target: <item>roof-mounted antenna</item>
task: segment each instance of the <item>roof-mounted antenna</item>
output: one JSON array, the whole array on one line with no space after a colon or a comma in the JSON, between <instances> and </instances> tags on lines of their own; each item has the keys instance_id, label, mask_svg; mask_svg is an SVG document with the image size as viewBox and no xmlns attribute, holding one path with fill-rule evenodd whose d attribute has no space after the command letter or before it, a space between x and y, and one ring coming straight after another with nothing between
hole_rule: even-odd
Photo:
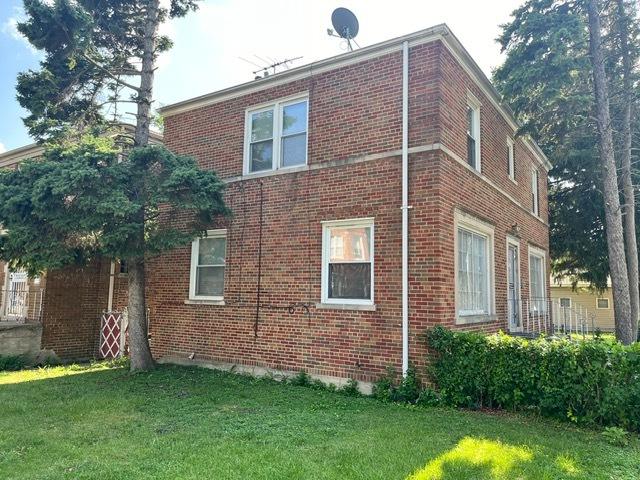
<instances>
[{"instance_id":1,"label":"roof-mounted antenna","mask_svg":"<svg viewBox=\"0 0 640 480\"><path fill-rule=\"evenodd\" d=\"M352 41L359 49L359 46L355 40L355 38L359 31L359 23L357 17L348 9L340 7L333 11L331 18L334 29L327 29L328 36L331 36L345 39L348 51L353 51Z\"/></svg>"},{"instance_id":2,"label":"roof-mounted antenna","mask_svg":"<svg viewBox=\"0 0 640 480\"><path fill-rule=\"evenodd\" d=\"M289 64L293 62L303 58L302 56L295 57L286 59L279 61L274 61L273 63L261 66L253 62L241 57L237 57L242 60L255 66L259 67L259 69L252 72L256 80L261 78L265 78L271 74L277 74L277 68L283 66L289 69ZM264 60L256 55L254 56L259 59Z\"/></svg>"}]
</instances>

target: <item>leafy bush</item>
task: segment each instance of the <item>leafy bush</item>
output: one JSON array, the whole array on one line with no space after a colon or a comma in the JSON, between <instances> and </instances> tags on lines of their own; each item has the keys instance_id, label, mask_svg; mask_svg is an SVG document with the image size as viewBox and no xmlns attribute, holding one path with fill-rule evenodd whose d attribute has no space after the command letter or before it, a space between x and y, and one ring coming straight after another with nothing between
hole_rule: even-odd
<instances>
[{"instance_id":1,"label":"leafy bush","mask_svg":"<svg viewBox=\"0 0 640 480\"><path fill-rule=\"evenodd\" d=\"M356 397L361 395L359 388L358 383L355 379L349 379L344 386L341 387L338 391L342 394L348 396Z\"/></svg>"},{"instance_id":2,"label":"leafy bush","mask_svg":"<svg viewBox=\"0 0 640 480\"><path fill-rule=\"evenodd\" d=\"M611 445L623 447L629 445L628 433L624 429L617 427L606 427L602 433L602 435Z\"/></svg>"},{"instance_id":3,"label":"leafy bush","mask_svg":"<svg viewBox=\"0 0 640 480\"><path fill-rule=\"evenodd\" d=\"M612 340L599 339L584 341L538 339L530 340L499 334L489 336L476 333L453 332L437 326L427 333L428 345L437 353L429 371L444 404L467 407L496 407L514 410L531 409L539 411L544 415L570 419L576 423L613 425L640 432L640 345L636 344L626 347Z\"/></svg>"},{"instance_id":4,"label":"leafy bush","mask_svg":"<svg viewBox=\"0 0 640 480\"><path fill-rule=\"evenodd\" d=\"M413 404L417 403L421 393L421 386L414 367L410 366L407 371L407 375L399 381L396 380L397 376L394 369L389 367L386 374L381 377L374 383L373 388L372 395L376 398L382 401L388 401L402 403L408 403Z\"/></svg>"},{"instance_id":5,"label":"leafy bush","mask_svg":"<svg viewBox=\"0 0 640 480\"><path fill-rule=\"evenodd\" d=\"M0 371L17 371L22 369L26 367L27 363L27 359L23 356L19 355L12 356L0 356Z\"/></svg>"}]
</instances>

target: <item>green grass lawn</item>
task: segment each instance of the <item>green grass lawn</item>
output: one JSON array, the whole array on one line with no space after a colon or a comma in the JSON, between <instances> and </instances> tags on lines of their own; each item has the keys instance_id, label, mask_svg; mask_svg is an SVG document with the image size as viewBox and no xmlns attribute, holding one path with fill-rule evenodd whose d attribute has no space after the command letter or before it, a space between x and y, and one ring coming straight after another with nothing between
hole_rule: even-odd
<instances>
[{"instance_id":1,"label":"green grass lawn","mask_svg":"<svg viewBox=\"0 0 640 480\"><path fill-rule=\"evenodd\" d=\"M640 479L640 443L635 437L627 447L611 447L598 432L577 429L572 426L525 416L488 414L441 409L414 408L384 404L368 398L356 398L203 369L165 366L149 374L129 375L125 369L101 365L90 367L68 367L0 374L0 479L363 479Z\"/></svg>"}]
</instances>

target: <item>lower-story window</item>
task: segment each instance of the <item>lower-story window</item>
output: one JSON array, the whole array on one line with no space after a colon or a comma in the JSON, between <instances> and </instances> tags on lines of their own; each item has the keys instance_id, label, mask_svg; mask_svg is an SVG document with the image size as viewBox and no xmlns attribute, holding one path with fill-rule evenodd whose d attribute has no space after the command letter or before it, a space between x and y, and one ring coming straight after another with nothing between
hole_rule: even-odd
<instances>
[{"instance_id":1,"label":"lower-story window","mask_svg":"<svg viewBox=\"0 0 640 480\"><path fill-rule=\"evenodd\" d=\"M456 213L456 307L458 320L464 322L467 318L475 316L487 316L493 313L494 290L493 263L493 227L462 213Z\"/></svg>"},{"instance_id":2,"label":"lower-story window","mask_svg":"<svg viewBox=\"0 0 640 480\"><path fill-rule=\"evenodd\" d=\"M373 219L358 219L341 221L323 222L322 277L322 303L333 303L372 305L374 288L373 273L374 254L373 249L374 244L373 235L374 228Z\"/></svg>"},{"instance_id":3,"label":"lower-story window","mask_svg":"<svg viewBox=\"0 0 640 480\"><path fill-rule=\"evenodd\" d=\"M207 236L193 241L192 245L191 262L190 285L190 299L201 300L222 300L224 291L224 279L226 260L226 230L212 230L207 232Z\"/></svg>"},{"instance_id":4,"label":"lower-story window","mask_svg":"<svg viewBox=\"0 0 640 480\"><path fill-rule=\"evenodd\" d=\"M530 292L530 310L533 312L546 312L546 253L542 250L529 245L529 270Z\"/></svg>"}]
</instances>

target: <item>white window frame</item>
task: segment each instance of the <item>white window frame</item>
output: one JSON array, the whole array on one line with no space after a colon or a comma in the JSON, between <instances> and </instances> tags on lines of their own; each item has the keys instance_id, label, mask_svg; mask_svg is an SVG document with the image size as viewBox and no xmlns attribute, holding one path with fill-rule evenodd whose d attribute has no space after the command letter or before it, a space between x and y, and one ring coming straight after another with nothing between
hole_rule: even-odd
<instances>
[{"instance_id":1,"label":"white window frame","mask_svg":"<svg viewBox=\"0 0 640 480\"><path fill-rule=\"evenodd\" d=\"M228 242L225 242L225 269L223 277L223 295L216 295L212 296L206 295L196 295L196 284L199 248L199 243L201 239L216 238L227 238L227 229L215 229L206 231L206 236L197 238L192 242L190 274L189 300L197 300L220 301L224 300L224 284L226 284L226 271L227 263L226 259L228 248Z\"/></svg>"},{"instance_id":2,"label":"white window frame","mask_svg":"<svg viewBox=\"0 0 640 480\"><path fill-rule=\"evenodd\" d=\"M506 141L508 153L508 176L511 180L515 182L515 144L514 140L507 136L507 141Z\"/></svg>"},{"instance_id":3,"label":"white window frame","mask_svg":"<svg viewBox=\"0 0 640 480\"><path fill-rule=\"evenodd\" d=\"M299 94L248 108L245 112L245 130L243 171L244 175L255 175L266 174L280 170L287 170L305 167L308 163L309 121L309 97L307 92L303 94ZM288 167L282 166L281 146L282 142L282 114L284 107L301 102L305 100L307 104L305 156L305 160L304 164L293 165ZM251 164L251 124L252 114L273 110L272 163L271 169L262 170L253 172L250 170Z\"/></svg>"},{"instance_id":4,"label":"white window frame","mask_svg":"<svg viewBox=\"0 0 640 480\"><path fill-rule=\"evenodd\" d=\"M531 171L532 206L532 212L535 216L539 217L539 171L534 166Z\"/></svg>"},{"instance_id":5,"label":"white window frame","mask_svg":"<svg viewBox=\"0 0 640 480\"><path fill-rule=\"evenodd\" d=\"M529 307L530 311L533 311L534 303L537 301L541 302L542 308L539 312L546 312L547 308L546 304L547 294L547 282L546 278L547 264L547 255L546 251L532 245L528 245L528 272L529 294ZM532 288L531 275L532 271L531 266L531 257L539 257L542 261L542 270L541 274L542 280L542 284L543 300L533 298L532 293Z\"/></svg>"},{"instance_id":6,"label":"white window frame","mask_svg":"<svg viewBox=\"0 0 640 480\"><path fill-rule=\"evenodd\" d=\"M572 299L569 297L559 297L559 307L562 308L571 308L572 304ZM563 300L567 300L569 301L569 305L567 306L563 306L562 303Z\"/></svg>"},{"instance_id":7,"label":"white window frame","mask_svg":"<svg viewBox=\"0 0 640 480\"><path fill-rule=\"evenodd\" d=\"M466 163L472 168L479 172L482 172L481 148L481 103L469 90L467 93L467 107L472 109L474 122L472 135L475 140L475 165L470 165L467 157ZM465 122L466 120L466 113L465 115ZM465 132L467 131L465 127Z\"/></svg>"},{"instance_id":8,"label":"white window frame","mask_svg":"<svg viewBox=\"0 0 640 480\"><path fill-rule=\"evenodd\" d=\"M597 298L596 299L596 309L601 310L609 310L610 308L610 302L609 298L605 297L599 297ZM599 307L599 306L598 302L601 300L606 300L607 302L607 307Z\"/></svg>"},{"instance_id":9,"label":"white window frame","mask_svg":"<svg viewBox=\"0 0 640 480\"><path fill-rule=\"evenodd\" d=\"M375 289L374 280L375 276L374 272L375 268L375 253L374 249L375 243L375 232L374 217L365 218L350 219L321 222L322 226L322 251L321 290L321 304L346 305L362 305L371 306L375 305ZM370 241L371 277L370 281L371 287L371 299L337 299L329 298L329 276L330 242L330 235L331 229L338 227L370 227L371 235Z\"/></svg>"},{"instance_id":10,"label":"white window frame","mask_svg":"<svg viewBox=\"0 0 640 480\"><path fill-rule=\"evenodd\" d=\"M479 321L485 321L490 317L495 316L495 257L494 253L495 235L495 231L494 226L461 211L456 211L454 215L454 266L455 316L457 324L462 324L473 323ZM460 313L460 296L458 290L459 245L458 232L459 228L487 237L487 250L486 254L487 268L487 277L489 285L487 290L488 300L488 312L478 313L479 312Z\"/></svg>"}]
</instances>

